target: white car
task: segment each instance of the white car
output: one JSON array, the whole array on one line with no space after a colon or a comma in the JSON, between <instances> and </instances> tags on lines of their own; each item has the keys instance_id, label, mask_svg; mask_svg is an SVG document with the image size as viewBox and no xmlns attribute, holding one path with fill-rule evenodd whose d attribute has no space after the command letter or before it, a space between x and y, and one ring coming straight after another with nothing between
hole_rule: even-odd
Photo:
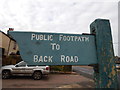
<instances>
[{"instance_id":1,"label":"white car","mask_svg":"<svg viewBox=\"0 0 120 90\"><path fill-rule=\"evenodd\" d=\"M17 75L24 76L31 76L36 80L40 80L42 77L42 75L48 75L50 71L49 66L33 66L35 65L30 66L32 65L28 66L26 62L22 61L17 64L15 65L7 65L2 67L2 78L5 79L10 78L10 76L15 76L15 75L19 76Z\"/></svg>"}]
</instances>

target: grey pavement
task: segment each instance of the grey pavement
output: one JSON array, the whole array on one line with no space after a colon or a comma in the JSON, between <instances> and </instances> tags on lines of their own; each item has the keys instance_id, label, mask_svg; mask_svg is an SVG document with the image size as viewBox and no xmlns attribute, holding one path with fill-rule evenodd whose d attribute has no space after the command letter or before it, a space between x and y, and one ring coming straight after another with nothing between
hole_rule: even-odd
<instances>
[{"instance_id":1,"label":"grey pavement","mask_svg":"<svg viewBox=\"0 0 120 90\"><path fill-rule=\"evenodd\" d=\"M2 87L5 88L9 88L7 87L12 88L93 88L94 86L94 82L93 80L77 74L51 74L47 77L43 77L43 79L39 80L34 80L30 77L14 77L10 79L8 79L2 80Z\"/></svg>"},{"instance_id":2,"label":"grey pavement","mask_svg":"<svg viewBox=\"0 0 120 90\"><path fill-rule=\"evenodd\" d=\"M118 84L120 90L120 69L118 72L118 80L119 86Z\"/></svg>"},{"instance_id":3,"label":"grey pavement","mask_svg":"<svg viewBox=\"0 0 120 90\"><path fill-rule=\"evenodd\" d=\"M87 68L85 67L76 66L72 66L72 70L76 72L81 75L85 76L85 77L93 79L93 75L94 71L92 67Z\"/></svg>"}]
</instances>

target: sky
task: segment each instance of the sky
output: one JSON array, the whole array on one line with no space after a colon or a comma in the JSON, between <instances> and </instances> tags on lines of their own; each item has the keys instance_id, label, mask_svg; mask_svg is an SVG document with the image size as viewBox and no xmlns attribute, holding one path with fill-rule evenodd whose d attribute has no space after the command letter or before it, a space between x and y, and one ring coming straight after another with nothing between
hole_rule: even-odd
<instances>
[{"instance_id":1,"label":"sky","mask_svg":"<svg viewBox=\"0 0 120 90\"><path fill-rule=\"evenodd\" d=\"M4 31L6 33L9 28L14 28L15 31L26 31L45 32L65 33L81 34L84 33L90 33L90 29L89 27L90 25L94 20L99 18L104 19L109 19L111 24L113 40L114 49L115 55L118 55L118 0L74 0L0 0L0 30Z\"/></svg>"}]
</instances>

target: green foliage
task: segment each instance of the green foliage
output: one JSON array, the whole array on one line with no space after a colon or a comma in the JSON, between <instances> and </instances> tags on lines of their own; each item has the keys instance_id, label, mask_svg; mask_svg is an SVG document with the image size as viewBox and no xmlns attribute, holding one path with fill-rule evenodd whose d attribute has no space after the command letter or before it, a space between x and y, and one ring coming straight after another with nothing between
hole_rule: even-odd
<instances>
[{"instance_id":1,"label":"green foliage","mask_svg":"<svg viewBox=\"0 0 120 90\"><path fill-rule=\"evenodd\" d=\"M69 71L67 72L71 71L72 67L71 65L63 66L65 65L60 65L58 66L50 66L50 70L53 71L61 71L66 72Z\"/></svg>"}]
</instances>

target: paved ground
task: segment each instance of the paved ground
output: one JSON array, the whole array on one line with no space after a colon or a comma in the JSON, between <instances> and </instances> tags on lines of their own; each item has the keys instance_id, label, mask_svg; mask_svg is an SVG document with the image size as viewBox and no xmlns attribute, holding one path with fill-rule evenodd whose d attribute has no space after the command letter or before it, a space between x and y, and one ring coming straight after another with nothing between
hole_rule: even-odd
<instances>
[{"instance_id":1,"label":"paved ground","mask_svg":"<svg viewBox=\"0 0 120 90\"><path fill-rule=\"evenodd\" d=\"M118 78L119 88L120 90L120 69L118 72Z\"/></svg>"},{"instance_id":2,"label":"paved ground","mask_svg":"<svg viewBox=\"0 0 120 90\"><path fill-rule=\"evenodd\" d=\"M72 66L72 70L76 72L81 75L85 76L85 77L93 79L94 77L93 76L94 72L93 67L87 66Z\"/></svg>"},{"instance_id":3,"label":"paved ground","mask_svg":"<svg viewBox=\"0 0 120 90\"><path fill-rule=\"evenodd\" d=\"M16 77L9 79L3 80L2 83L2 87L5 88L93 88L94 86L94 81L91 79L81 76L76 74L77 75L73 74L75 75L71 74L73 75L69 74L64 74L66 75L62 74L50 74L49 77L45 77L41 80L34 80L30 77Z\"/></svg>"}]
</instances>

